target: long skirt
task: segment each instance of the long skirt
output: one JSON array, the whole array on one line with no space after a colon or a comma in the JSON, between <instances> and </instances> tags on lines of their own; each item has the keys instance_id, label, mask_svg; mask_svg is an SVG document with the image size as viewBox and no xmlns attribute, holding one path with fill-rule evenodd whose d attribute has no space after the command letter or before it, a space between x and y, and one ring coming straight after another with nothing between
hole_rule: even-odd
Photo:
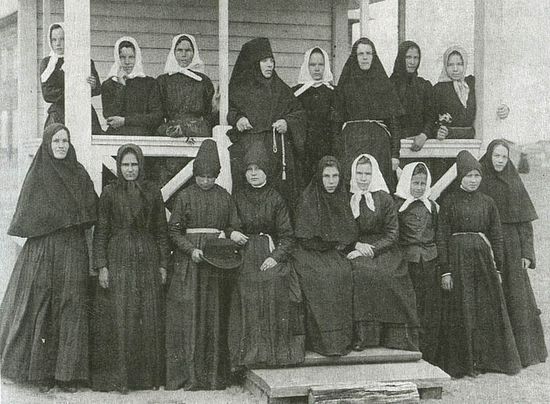
<instances>
[{"instance_id":1,"label":"long skirt","mask_svg":"<svg viewBox=\"0 0 550 404\"><path fill-rule=\"evenodd\" d=\"M64 106L57 104L52 104L48 110L48 115L44 125L44 129L48 126L55 123L65 124L65 115ZM92 134L96 135L100 135L105 134L100 124L99 119L95 110L92 106L91 108L91 117L92 121L91 124Z\"/></svg>"},{"instance_id":2,"label":"long skirt","mask_svg":"<svg viewBox=\"0 0 550 404\"><path fill-rule=\"evenodd\" d=\"M13 270L0 310L0 350L2 361L1 370L2 376L19 381L36 381L56 379L64 382L88 380L88 318L87 295L89 265L87 245L84 232L80 227L69 227L44 236L28 239L19 255Z\"/></svg>"},{"instance_id":3,"label":"long skirt","mask_svg":"<svg viewBox=\"0 0 550 404\"><path fill-rule=\"evenodd\" d=\"M223 389L228 385L230 373L229 351L227 342L230 301L236 270L232 269L218 269L204 262L196 265L188 255L177 249L174 260L174 271L168 291L166 311L166 388L174 390L183 387L189 390L216 390ZM201 234L187 234L197 249L203 249L207 238L216 238L215 234Z\"/></svg>"},{"instance_id":4,"label":"long skirt","mask_svg":"<svg viewBox=\"0 0 550 404\"><path fill-rule=\"evenodd\" d=\"M292 263L298 276L303 293L306 311L306 348L310 350L326 356L344 355L350 352L353 326L352 311L352 288L351 263L336 250L317 251L298 248L293 253L294 259Z\"/></svg>"},{"instance_id":5,"label":"long skirt","mask_svg":"<svg viewBox=\"0 0 550 404\"><path fill-rule=\"evenodd\" d=\"M441 356L439 360L441 367L454 378L485 372L500 372L515 375L522 367L507 312L503 293L494 264L490 247L478 234L458 234L451 237L448 248L450 269L453 280L453 289L445 294L445 306L443 318Z\"/></svg>"},{"instance_id":6,"label":"long skirt","mask_svg":"<svg viewBox=\"0 0 550 404\"><path fill-rule=\"evenodd\" d=\"M392 248L372 258L364 257L359 257L352 260L353 290L354 349L362 349L373 346L383 346L389 348L418 351L418 339L419 323L416 310L416 302L414 289L408 273L407 263L403 260L399 248Z\"/></svg>"},{"instance_id":7,"label":"long skirt","mask_svg":"<svg viewBox=\"0 0 550 404\"><path fill-rule=\"evenodd\" d=\"M436 361L439 344L441 321L441 279L437 265L437 259L427 261L422 260L418 263L412 262L408 263L409 274L414 288L416 300L416 308L420 324L419 335L419 348L422 353L423 359L431 363L435 363Z\"/></svg>"},{"instance_id":8,"label":"long skirt","mask_svg":"<svg viewBox=\"0 0 550 404\"><path fill-rule=\"evenodd\" d=\"M247 244L242 250L243 258L231 300L231 310L229 324L229 345L232 368L236 369L242 366L254 368L282 366L303 363L305 351L304 345L305 335L302 311L302 299L297 277L292 267L285 263L281 263L265 271L260 271L261 265L270 254L268 237L250 234Z\"/></svg>"},{"instance_id":9,"label":"long skirt","mask_svg":"<svg viewBox=\"0 0 550 404\"><path fill-rule=\"evenodd\" d=\"M109 286L105 290L97 283L91 325L91 383L94 390L107 391L129 389L148 389L161 386L164 370L164 363L163 359L164 343L163 321L161 313L161 289L158 248L154 237L149 233L126 230L117 234L110 239L108 249Z\"/></svg>"},{"instance_id":10,"label":"long skirt","mask_svg":"<svg viewBox=\"0 0 550 404\"><path fill-rule=\"evenodd\" d=\"M521 243L520 224L503 224L505 268L503 275L503 286L508 312L521 362L524 367L545 361L548 354L545 343L543 330L540 318L541 312L537 305L530 281L528 272L521 267Z\"/></svg>"}]
</instances>

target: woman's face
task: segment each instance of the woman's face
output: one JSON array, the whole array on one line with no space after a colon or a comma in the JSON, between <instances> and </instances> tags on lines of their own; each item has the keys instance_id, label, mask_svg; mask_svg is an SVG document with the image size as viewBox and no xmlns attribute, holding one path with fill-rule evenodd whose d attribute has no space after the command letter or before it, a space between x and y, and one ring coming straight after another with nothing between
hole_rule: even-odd
<instances>
[{"instance_id":1,"label":"woman's face","mask_svg":"<svg viewBox=\"0 0 550 404\"><path fill-rule=\"evenodd\" d=\"M310 55L308 68L310 75L313 80L317 81L322 80L325 69L325 63L324 56L318 52L314 52Z\"/></svg>"},{"instance_id":2,"label":"woman's face","mask_svg":"<svg viewBox=\"0 0 550 404\"><path fill-rule=\"evenodd\" d=\"M413 175L411 179L410 190L410 194L415 198L419 198L423 196L425 192L427 184L427 175L422 173L414 175Z\"/></svg>"},{"instance_id":3,"label":"woman's face","mask_svg":"<svg viewBox=\"0 0 550 404\"><path fill-rule=\"evenodd\" d=\"M412 47L407 50L405 57L405 61L407 73L412 73L416 72L420 62L420 54L417 48L416 47Z\"/></svg>"},{"instance_id":4,"label":"woman's face","mask_svg":"<svg viewBox=\"0 0 550 404\"><path fill-rule=\"evenodd\" d=\"M254 164L250 164L247 168L245 175L247 181L251 186L256 187L263 185L266 181L266 174L258 165Z\"/></svg>"},{"instance_id":5,"label":"woman's face","mask_svg":"<svg viewBox=\"0 0 550 404\"><path fill-rule=\"evenodd\" d=\"M334 193L338 186L340 178L339 172L337 168L332 166L328 166L323 169L322 176L322 180L324 188L327 193Z\"/></svg>"},{"instance_id":6,"label":"woman's face","mask_svg":"<svg viewBox=\"0 0 550 404\"><path fill-rule=\"evenodd\" d=\"M139 174L139 166L137 157L133 152L128 152L122 157L121 164L121 170L123 177L126 181L134 181L138 178Z\"/></svg>"},{"instance_id":7,"label":"woman's face","mask_svg":"<svg viewBox=\"0 0 550 404\"><path fill-rule=\"evenodd\" d=\"M469 192L472 192L477 190L481 182L482 177L481 176L480 172L477 170L472 170L465 175L462 180L461 183L462 188Z\"/></svg>"},{"instance_id":8,"label":"woman's face","mask_svg":"<svg viewBox=\"0 0 550 404\"><path fill-rule=\"evenodd\" d=\"M69 148L70 144L69 135L67 131L63 129L61 129L53 135L51 142L51 147L54 158L60 160L64 159L67 155Z\"/></svg>"},{"instance_id":9,"label":"woman's face","mask_svg":"<svg viewBox=\"0 0 550 404\"><path fill-rule=\"evenodd\" d=\"M372 165L369 163L365 163L363 164L358 164L356 167L356 182L359 189L363 191L367 191L369 187L372 180Z\"/></svg>"},{"instance_id":10,"label":"woman's face","mask_svg":"<svg viewBox=\"0 0 550 404\"><path fill-rule=\"evenodd\" d=\"M449 76L453 81L460 80L464 77L464 65L463 60L461 55L454 53L448 58L446 69Z\"/></svg>"},{"instance_id":11,"label":"woman's face","mask_svg":"<svg viewBox=\"0 0 550 404\"><path fill-rule=\"evenodd\" d=\"M370 69L373 59L373 50L370 44L366 44L360 43L357 48L357 58L358 64L360 69L366 71Z\"/></svg>"},{"instance_id":12,"label":"woman's face","mask_svg":"<svg viewBox=\"0 0 550 404\"><path fill-rule=\"evenodd\" d=\"M122 69L126 74L130 74L132 72L135 65L135 52L133 48L129 47L122 47L119 52L119 58Z\"/></svg>"},{"instance_id":13,"label":"woman's face","mask_svg":"<svg viewBox=\"0 0 550 404\"><path fill-rule=\"evenodd\" d=\"M214 186L216 179L216 177L205 174L206 175L199 175L195 177L196 184L204 191L208 191L209 190Z\"/></svg>"},{"instance_id":14,"label":"woman's face","mask_svg":"<svg viewBox=\"0 0 550 404\"><path fill-rule=\"evenodd\" d=\"M509 159L509 151L505 146L501 145L497 145L493 150L492 155L492 163L495 171L499 172L503 171Z\"/></svg>"},{"instance_id":15,"label":"woman's face","mask_svg":"<svg viewBox=\"0 0 550 404\"><path fill-rule=\"evenodd\" d=\"M262 76L268 79L272 77L274 68L275 65L274 60L272 57L268 57L263 59L259 61L260 67L260 69Z\"/></svg>"},{"instance_id":16,"label":"woman's face","mask_svg":"<svg viewBox=\"0 0 550 404\"><path fill-rule=\"evenodd\" d=\"M58 28L54 28L51 32L51 46L54 52L59 56L63 56L64 52L64 32L62 28L60 27L56 27Z\"/></svg>"},{"instance_id":17,"label":"woman's face","mask_svg":"<svg viewBox=\"0 0 550 404\"><path fill-rule=\"evenodd\" d=\"M187 40L181 40L174 50L176 60L181 67L185 68L190 65L192 61L194 56L194 52L192 44Z\"/></svg>"}]
</instances>

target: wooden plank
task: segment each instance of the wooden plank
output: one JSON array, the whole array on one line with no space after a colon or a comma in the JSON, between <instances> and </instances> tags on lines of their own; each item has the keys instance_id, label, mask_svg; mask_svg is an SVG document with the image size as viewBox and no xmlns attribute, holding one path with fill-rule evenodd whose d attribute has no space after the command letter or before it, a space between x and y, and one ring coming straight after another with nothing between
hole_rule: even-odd
<instances>
[{"instance_id":1,"label":"wooden plank","mask_svg":"<svg viewBox=\"0 0 550 404\"><path fill-rule=\"evenodd\" d=\"M348 35L348 10L346 1L337 0L333 0L332 13L332 63L333 61L332 70L334 75L335 83L338 83L338 78L349 55L350 51L350 47Z\"/></svg>"},{"instance_id":2,"label":"wooden plank","mask_svg":"<svg viewBox=\"0 0 550 404\"><path fill-rule=\"evenodd\" d=\"M369 348L361 352L351 351L348 355L327 357L313 352L307 352L305 358L304 363L300 366L336 366L354 364L379 363L410 362L414 362L420 360L422 356L421 352L409 351L378 347L374 348Z\"/></svg>"},{"instance_id":3,"label":"wooden plank","mask_svg":"<svg viewBox=\"0 0 550 404\"><path fill-rule=\"evenodd\" d=\"M371 382L363 384L336 384L324 386L311 386L308 396L308 404L335 404L344 402L361 404L365 403L400 403L407 404L419 402L419 393L415 384L410 382Z\"/></svg>"}]
</instances>

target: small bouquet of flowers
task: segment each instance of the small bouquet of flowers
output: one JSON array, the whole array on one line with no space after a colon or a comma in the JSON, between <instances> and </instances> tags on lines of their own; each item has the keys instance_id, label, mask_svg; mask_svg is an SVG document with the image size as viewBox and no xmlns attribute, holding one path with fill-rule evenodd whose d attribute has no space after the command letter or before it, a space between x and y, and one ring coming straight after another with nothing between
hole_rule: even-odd
<instances>
[{"instance_id":1,"label":"small bouquet of flowers","mask_svg":"<svg viewBox=\"0 0 550 404\"><path fill-rule=\"evenodd\" d=\"M439 126L447 126L452 123L452 117L450 113L446 113L444 114L439 114L439 117L438 122Z\"/></svg>"}]
</instances>

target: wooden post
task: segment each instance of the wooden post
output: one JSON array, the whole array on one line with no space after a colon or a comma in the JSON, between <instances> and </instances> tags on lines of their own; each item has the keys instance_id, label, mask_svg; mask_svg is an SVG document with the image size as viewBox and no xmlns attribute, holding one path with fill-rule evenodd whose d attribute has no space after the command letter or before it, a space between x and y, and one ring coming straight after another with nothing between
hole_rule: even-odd
<instances>
[{"instance_id":1,"label":"wooden post","mask_svg":"<svg viewBox=\"0 0 550 404\"><path fill-rule=\"evenodd\" d=\"M360 36L363 37L368 37L369 33L369 6L370 0L360 0Z\"/></svg>"},{"instance_id":2,"label":"wooden post","mask_svg":"<svg viewBox=\"0 0 550 404\"><path fill-rule=\"evenodd\" d=\"M228 57L229 51L229 17L228 10L229 4L228 0L219 0L219 14L218 18L219 26L219 91L220 95L219 106L219 119L220 125L227 125L228 101L228 96L229 76L228 69L229 61Z\"/></svg>"},{"instance_id":3,"label":"wooden post","mask_svg":"<svg viewBox=\"0 0 550 404\"><path fill-rule=\"evenodd\" d=\"M51 0L42 0L42 19L43 41L43 56L45 57L49 55L50 50L48 45L50 40L48 34L49 34L48 29L51 24Z\"/></svg>"},{"instance_id":4,"label":"wooden post","mask_svg":"<svg viewBox=\"0 0 550 404\"><path fill-rule=\"evenodd\" d=\"M398 0L398 45L405 41L407 39L406 28L406 0Z\"/></svg>"},{"instance_id":5,"label":"wooden post","mask_svg":"<svg viewBox=\"0 0 550 404\"><path fill-rule=\"evenodd\" d=\"M216 182L219 185L226 189L230 194L232 191L232 179L230 157L228 147L232 144L226 134L231 127L219 125L213 128L213 137L217 144L217 147L220 160L221 170Z\"/></svg>"},{"instance_id":6,"label":"wooden post","mask_svg":"<svg viewBox=\"0 0 550 404\"><path fill-rule=\"evenodd\" d=\"M350 53L350 37L348 27L348 5L347 1L337 0L332 0L332 69L336 82Z\"/></svg>"}]
</instances>

